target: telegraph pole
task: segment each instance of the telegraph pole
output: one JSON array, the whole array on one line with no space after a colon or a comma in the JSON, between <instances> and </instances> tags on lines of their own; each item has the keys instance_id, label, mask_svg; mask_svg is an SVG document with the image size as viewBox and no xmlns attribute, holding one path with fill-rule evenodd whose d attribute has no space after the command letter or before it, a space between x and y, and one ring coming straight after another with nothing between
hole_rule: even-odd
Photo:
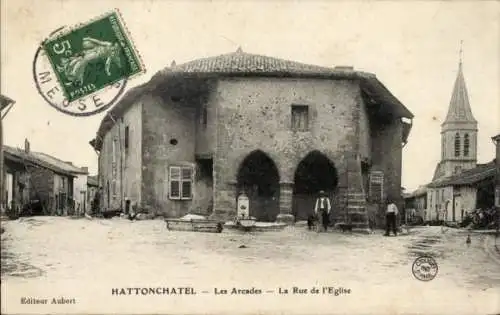
<instances>
[{"instance_id":1,"label":"telegraph pole","mask_svg":"<svg viewBox=\"0 0 500 315\"><path fill-rule=\"evenodd\" d=\"M0 120L0 215L2 218L5 214L4 200L5 196L4 184L5 176L4 165L3 142L3 119L15 102L15 101L7 97L0 94L0 115L1 113ZM2 112L6 108L8 109L4 115Z\"/></svg>"}]
</instances>

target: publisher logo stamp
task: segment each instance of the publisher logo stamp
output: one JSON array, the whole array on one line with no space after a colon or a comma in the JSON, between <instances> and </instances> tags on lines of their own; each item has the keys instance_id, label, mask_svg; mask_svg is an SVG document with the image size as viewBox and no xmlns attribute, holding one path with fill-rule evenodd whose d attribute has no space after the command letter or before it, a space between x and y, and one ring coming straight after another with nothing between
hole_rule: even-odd
<instances>
[{"instance_id":1,"label":"publisher logo stamp","mask_svg":"<svg viewBox=\"0 0 500 315\"><path fill-rule=\"evenodd\" d=\"M412 268L412 272L415 278L421 281L429 281L433 280L436 276L438 272L438 265L436 261L432 257L428 256L421 256L416 259L413 263Z\"/></svg>"},{"instance_id":2,"label":"publisher logo stamp","mask_svg":"<svg viewBox=\"0 0 500 315\"><path fill-rule=\"evenodd\" d=\"M113 104L122 94L127 80L145 72L144 67L139 55L134 46L119 12L115 10L84 24L70 28L63 28L54 33L41 44L35 56L33 74L38 91L47 102L61 111L70 115L85 116L95 114L104 110Z\"/></svg>"}]
</instances>

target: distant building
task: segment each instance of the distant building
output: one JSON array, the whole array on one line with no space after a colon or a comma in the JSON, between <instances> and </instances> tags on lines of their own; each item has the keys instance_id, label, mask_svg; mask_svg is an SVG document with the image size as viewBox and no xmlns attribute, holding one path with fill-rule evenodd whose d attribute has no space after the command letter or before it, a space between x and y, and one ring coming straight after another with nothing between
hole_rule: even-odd
<instances>
[{"instance_id":1,"label":"distant building","mask_svg":"<svg viewBox=\"0 0 500 315\"><path fill-rule=\"evenodd\" d=\"M6 208L4 206L6 202L5 197L3 192L5 191L4 187L5 179L4 160L3 153L3 140L4 136L3 125L3 119L7 111L11 108L15 101L5 96L0 94L0 153L0 216L3 216ZM5 108L5 113L3 112Z\"/></svg>"},{"instance_id":2,"label":"distant building","mask_svg":"<svg viewBox=\"0 0 500 315\"><path fill-rule=\"evenodd\" d=\"M90 213L92 208L92 203L99 189L98 177L96 176L88 176L87 179L87 208L84 210L88 213Z\"/></svg>"},{"instance_id":3,"label":"distant building","mask_svg":"<svg viewBox=\"0 0 500 315\"><path fill-rule=\"evenodd\" d=\"M9 208L18 211L30 203L36 214L45 215L52 215L57 214L64 215L73 214L77 203L74 198L74 179L79 176L87 174L87 170L78 167L41 152L34 152L30 150L30 143L26 140L24 149L15 148L8 146L4 146L4 159L6 171L6 184L5 191L6 201L5 205Z\"/></svg>"},{"instance_id":4,"label":"distant building","mask_svg":"<svg viewBox=\"0 0 500 315\"><path fill-rule=\"evenodd\" d=\"M478 208L488 208L493 206L494 178L496 167L494 162L483 164L477 164L477 139L478 125L472 113L467 90L463 73L462 62L460 61L457 75L447 115L441 129L441 159L436 168L432 182L427 185L427 205L425 221L434 221L461 222L465 217L467 213Z\"/></svg>"},{"instance_id":5,"label":"distant building","mask_svg":"<svg viewBox=\"0 0 500 315\"><path fill-rule=\"evenodd\" d=\"M82 167L81 170L86 173L80 174L75 174L75 177L73 181L73 197L75 204L74 203L75 214L82 215L85 213L88 207L87 198L87 192L88 184L87 186L88 176L88 167ZM67 161L66 163L72 165L72 163Z\"/></svg>"},{"instance_id":6,"label":"distant building","mask_svg":"<svg viewBox=\"0 0 500 315\"><path fill-rule=\"evenodd\" d=\"M405 212L407 216L407 222L425 222L427 217L427 186L422 186L413 192L404 195L405 203Z\"/></svg>"},{"instance_id":7,"label":"distant building","mask_svg":"<svg viewBox=\"0 0 500 315\"><path fill-rule=\"evenodd\" d=\"M439 204L442 211L442 215L438 219L450 222L461 222L467 213L477 209L488 209L494 206L495 177L496 171L496 166L494 161L483 164L478 164L473 168L429 184L434 192L434 205ZM436 220L437 214L431 212L430 221ZM436 217L432 217L433 213Z\"/></svg>"},{"instance_id":8,"label":"distant building","mask_svg":"<svg viewBox=\"0 0 500 315\"><path fill-rule=\"evenodd\" d=\"M494 142L496 147L496 156L495 160L496 168L496 175L495 196L495 206L497 207L497 211L500 211L500 134L497 135L491 138Z\"/></svg>"},{"instance_id":9,"label":"distant building","mask_svg":"<svg viewBox=\"0 0 500 315\"><path fill-rule=\"evenodd\" d=\"M327 192L333 199L332 219L336 222L350 222L359 227L366 227L368 223L366 207L370 204L382 205L389 195L401 206L403 202L400 192L402 150L412 125L403 119L410 119L414 116L373 74L355 71L350 67L327 68L238 51L234 53L200 59L167 68L154 76L148 83L130 90L124 97L105 117L92 144L99 153L99 174L103 207L109 209L124 209L127 198L140 208L170 217L178 217L190 212L209 214L222 221L236 215L236 202L238 194L244 191L250 198L250 214L261 221L279 221L305 220L320 190Z\"/></svg>"}]
</instances>

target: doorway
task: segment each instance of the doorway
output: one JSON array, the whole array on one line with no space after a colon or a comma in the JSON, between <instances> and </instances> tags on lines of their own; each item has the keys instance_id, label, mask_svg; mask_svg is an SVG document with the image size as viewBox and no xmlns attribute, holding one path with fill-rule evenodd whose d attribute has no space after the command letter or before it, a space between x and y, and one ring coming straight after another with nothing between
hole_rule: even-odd
<instances>
[{"instance_id":1,"label":"doorway","mask_svg":"<svg viewBox=\"0 0 500 315\"><path fill-rule=\"evenodd\" d=\"M296 221L307 219L309 215L313 213L315 200L318 196L319 191L323 190L329 197L332 203L332 208L334 203L333 196L338 184L338 178L337 171L333 163L325 155L318 151L311 151L298 165L294 177L293 201L292 206L292 213L294 214Z\"/></svg>"},{"instance_id":2,"label":"doorway","mask_svg":"<svg viewBox=\"0 0 500 315\"><path fill-rule=\"evenodd\" d=\"M260 150L256 150L251 153L244 159L239 168L237 179L238 194L243 192L249 197L250 215L254 217L259 221L268 222L274 222L279 212L279 172L273 160L266 154Z\"/></svg>"}]
</instances>

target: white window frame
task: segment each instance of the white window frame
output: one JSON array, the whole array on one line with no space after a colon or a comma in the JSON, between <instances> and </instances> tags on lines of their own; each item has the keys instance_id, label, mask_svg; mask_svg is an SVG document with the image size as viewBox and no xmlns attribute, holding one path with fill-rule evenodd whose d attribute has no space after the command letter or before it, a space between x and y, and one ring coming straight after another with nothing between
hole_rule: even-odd
<instances>
[{"instance_id":1,"label":"white window frame","mask_svg":"<svg viewBox=\"0 0 500 315\"><path fill-rule=\"evenodd\" d=\"M194 176L195 169L191 166L170 166L168 169L168 181L169 199L174 200L193 200ZM190 194L187 198L183 196L183 183L188 182L190 183ZM172 195L172 182L179 182L179 195L177 196ZM190 174L189 179L183 178L182 175L183 170L189 170ZM173 171L177 170L178 176L174 176Z\"/></svg>"}]
</instances>

